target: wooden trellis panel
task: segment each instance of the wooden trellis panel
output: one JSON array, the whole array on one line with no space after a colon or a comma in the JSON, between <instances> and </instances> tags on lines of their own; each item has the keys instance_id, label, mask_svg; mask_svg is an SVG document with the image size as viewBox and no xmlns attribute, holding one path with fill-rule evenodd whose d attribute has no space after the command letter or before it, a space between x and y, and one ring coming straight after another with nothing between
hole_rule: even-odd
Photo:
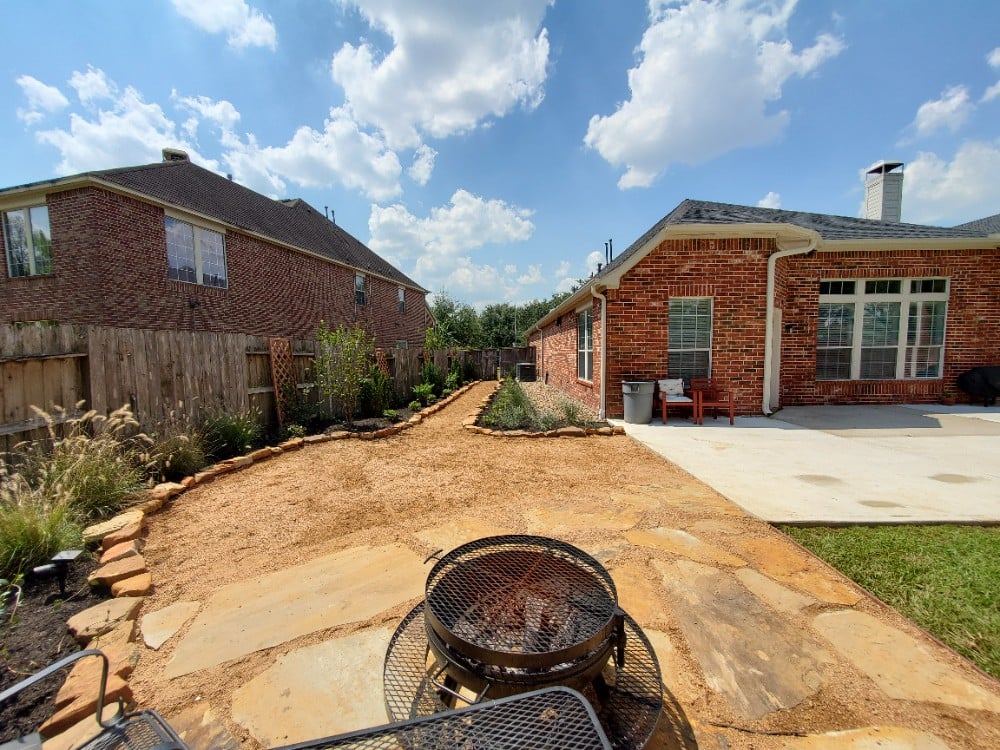
<instances>
[{"instance_id":1,"label":"wooden trellis panel","mask_svg":"<svg viewBox=\"0 0 1000 750\"><path fill-rule=\"evenodd\" d=\"M270 338L269 341L272 381L274 389L274 396L279 426L284 426L285 421L284 417L286 409L287 387L297 387L293 363L291 341L286 338Z\"/></svg>"}]
</instances>

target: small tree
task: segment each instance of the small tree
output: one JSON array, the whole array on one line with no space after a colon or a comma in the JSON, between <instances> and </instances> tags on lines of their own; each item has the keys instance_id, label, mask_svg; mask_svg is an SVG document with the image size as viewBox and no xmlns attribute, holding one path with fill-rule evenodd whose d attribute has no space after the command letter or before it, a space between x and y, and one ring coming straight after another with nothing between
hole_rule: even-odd
<instances>
[{"instance_id":1,"label":"small tree","mask_svg":"<svg viewBox=\"0 0 1000 750\"><path fill-rule=\"evenodd\" d=\"M322 394L333 401L334 405L350 425L358 409L359 398L363 383L369 372L369 363L374 354L374 338L358 327L348 329L342 325L331 331L322 320L317 331L317 349L314 367L317 386Z\"/></svg>"}]
</instances>

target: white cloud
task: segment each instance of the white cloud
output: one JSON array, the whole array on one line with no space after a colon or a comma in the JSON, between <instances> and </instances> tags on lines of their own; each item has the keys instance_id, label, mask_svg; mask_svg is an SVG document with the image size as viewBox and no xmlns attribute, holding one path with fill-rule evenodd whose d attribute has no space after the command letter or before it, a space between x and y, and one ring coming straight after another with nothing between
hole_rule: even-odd
<instances>
[{"instance_id":1,"label":"white cloud","mask_svg":"<svg viewBox=\"0 0 1000 750\"><path fill-rule=\"evenodd\" d=\"M767 112L768 103L780 100L784 83L793 76L805 77L844 48L843 41L828 34L819 35L812 46L797 53L786 36L789 19L795 7L795 0L786 0L780 5L756 1L724 3L713 0L695 0L679 5L669 0L649 0L650 24L638 46L638 64L627 73L632 97L609 116L592 116L584 141L613 166L626 168L618 184L621 189L648 186L674 162L698 164L734 149L772 142L782 134L790 118L788 111Z\"/></svg>"},{"instance_id":2,"label":"white cloud","mask_svg":"<svg viewBox=\"0 0 1000 750\"><path fill-rule=\"evenodd\" d=\"M473 303L495 300L499 296L511 299L523 283L518 279L535 276L534 266L529 266L526 273L519 273L517 265L508 263L499 268L494 264L477 262L472 252L486 244L505 245L527 240L534 231L530 210L516 207L497 199L487 200L459 188L452 196L448 205L433 208L425 219L415 216L404 205L396 204L384 207L373 205L369 219L370 247L398 266L412 268L412 276L427 288L446 289L462 295Z\"/></svg>"},{"instance_id":3,"label":"white cloud","mask_svg":"<svg viewBox=\"0 0 1000 750\"><path fill-rule=\"evenodd\" d=\"M779 193L770 190L766 195L757 202L758 207L774 209L781 209L781 197Z\"/></svg>"},{"instance_id":4,"label":"white cloud","mask_svg":"<svg viewBox=\"0 0 1000 750\"><path fill-rule=\"evenodd\" d=\"M974 105L970 102L968 89L964 86L952 86L944 91L940 98L923 103L919 108L911 126L916 138L922 138L933 134L941 130L948 130L954 133L967 121L974 109Z\"/></svg>"},{"instance_id":5,"label":"white cloud","mask_svg":"<svg viewBox=\"0 0 1000 750\"><path fill-rule=\"evenodd\" d=\"M57 87L48 85L29 75L22 75L16 79L16 83L20 86L28 101L28 108L18 108L16 113L18 117L28 125L32 125L44 119L45 114L58 111L69 105L69 101Z\"/></svg>"},{"instance_id":6,"label":"white cloud","mask_svg":"<svg viewBox=\"0 0 1000 750\"><path fill-rule=\"evenodd\" d=\"M181 148L188 152L192 160L210 169L218 169L218 162L202 157L193 143L179 135L175 122L169 118L158 104L145 102L140 92L129 85L121 94L112 82L108 82L107 90L110 96L109 106L95 109L90 118L75 112L70 114L68 129L56 128L36 132L36 137L39 142L55 146L62 158L55 168L59 174L66 174L157 161L161 158L161 149L168 146ZM104 75L102 71L88 71L88 74L73 73L79 83L86 78L93 81ZM79 91L89 104L96 101L93 87L83 85Z\"/></svg>"},{"instance_id":7,"label":"white cloud","mask_svg":"<svg viewBox=\"0 0 1000 750\"><path fill-rule=\"evenodd\" d=\"M206 96L190 97L179 97L174 90L172 97L179 105L197 115L212 122L225 131L232 131L240 120L241 116L232 103L226 100L215 101Z\"/></svg>"},{"instance_id":8,"label":"white cloud","mask_svg":"<svg viewBox=\"0 0 1000 750\"><path fill-rule=\"evenodd\" d=\"M541 282L543 278L540 264L531 264L525 273L517 278L518 284L526 286ZM515 269L512 273L516 273L516 266Z\"/></svg>"},{"instance_id":9,"label":"white cloud","mask_svg":"<svg viewBox=\"0 0 1000 750\"><path fill-rule=\"evenodd\" d=\"M598 265L604 263L605 259L605 255L599 251L594 251L589 253L586 260L586 274L589 275L597 272Z\"/></svg>"},{"instance_id":10,"label":"white cloud","mask_svg":"<svg viewBox=\"0 0 1000 750\"><path fill-rule=\"evenodd\" d=\"M426 185L432 174L437 153L434 149L426 145L422 145L415 150L413 163L407 171L410 178L419 185Z\"/></svg>"},{"instance_id":11,"label":"white cloud","mask_svg":"<svg viewBox=\"0 0 1000 750\"><path fill-rule=\"evenodd\" d=\"M210 33L226 33L228 45L238 49L254 46L276 49L276 31L273 22L258 10L250 7L244 0L171 0L176 11L200 28Z\"/></svg>"},{"instance_id":12,"label":"white cloud","mask_svg":"<svg viewBox=\"0 0 1000 750\"><path fill-rule=\"evenodd\" d=\"M531 110L542 101L549 47L546 29L538 30L550 0L511 0L505 3L395 0L340 0L343 5L356 7L372 27L390 36L393 48L384 53L365 40L357 46L346 44L333 56L331 69L334 80L343 87L348 107L359 122L382 130L391 149L418 147L423 133L438 138L470 131L491 117L503 116L519 105Z\"/></svg>"},{"instance_id":13,"label":"white cloud","mask_svg":"<svg viewBox=\"0 0 1000 750\"><path fill-rule=\"evenodd\" d=\"M1000 80L998 82L988 87L980 101L984 103L1000 97ZM987 61L990 66L994 68L1000 69L1000 47L997 47L987 55Z\"/></svg>"},{"instance_id":14,"label":"white cloud","mask_svg":"<svg viewBox=\"0 0 1000 750\"><path fill-rule=\"evenodd\" d=\"M934 224L955 224L995 214L1000 206L1000 183L995 178L1000 172L1000 139L993 141L967 141L960 146L952 161L948 162L934 153L921 152L914 161L907 164L903 188L903 212L906 222Z\"/></svg>"},{"instance_id":15,"label":"white cloud","mask_svg":"<svg viewBox=\"0 0 1000 750\"><path fill-rule=\"evenodd\" d=\"M570 271L571 265L568 261L561 261L558 265L554 273L555 276L559 277L563 277L567 275Z\"/></svg>"},{"instance_id":16,"label":"white cloud","mask_svg":"<svg viewBox=\"0 0 1000 750\"><path fill-rule=\"evenodd\" d=\"M99 101L111 100L119 93L116 84L107 77L103 70L94 68L88 64L87 72L74 71L69 81L70 86L75 90L80 101L86 105Z\"/></svg>"}]
</instances>

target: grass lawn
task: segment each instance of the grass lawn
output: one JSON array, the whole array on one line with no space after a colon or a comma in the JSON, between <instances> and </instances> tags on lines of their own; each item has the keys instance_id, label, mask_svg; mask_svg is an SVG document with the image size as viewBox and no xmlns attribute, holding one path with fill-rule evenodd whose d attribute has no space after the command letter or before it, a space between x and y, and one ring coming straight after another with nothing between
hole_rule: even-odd
<instances>
[{"instance_id":1,"label":"grass lawn","mask_svg":"<svg viewBox=\"0 0 1000 750\"><path fill-rule=\"evenodd\" d=\"M904 526L825 528L778 527L785 533L993 676L1000 679L1000 527L951 526Z\"/></svg>"}]
</instances>

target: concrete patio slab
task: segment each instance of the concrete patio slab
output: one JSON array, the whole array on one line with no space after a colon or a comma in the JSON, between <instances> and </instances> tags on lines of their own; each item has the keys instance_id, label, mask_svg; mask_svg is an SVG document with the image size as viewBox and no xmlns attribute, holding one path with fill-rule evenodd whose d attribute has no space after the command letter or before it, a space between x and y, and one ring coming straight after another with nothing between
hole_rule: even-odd
<instances>
[{"instance_id":1,"label":"concrete patio slab","mask_svg":"<svg viewBox=\"0 0 1000 750\"><path fill-rule=\"evenodd\" d=\"M1000 469L994 457L1000 453L1000 412L972 406L909 405L905 406L849 406L787 407L772 417L737 418L735 427L722 420L709 420L697 427L682 421L625 426L627 433L706 483L751 514L772 523L823 524L875 523L1000 523Z\"/></svg>"},{"instance_id":2,"label":"concrete patio slab","mask_svg":"<svg viewBox=\"0 0 1000 750\"><path fill-rule=\"evenodd\" d=\"M223 587L210 597L165 667L164 677L170 679L215 665L316 631L366 619L407 600L421 595L426 574L420 557L400 544L380 547L360 547L321 557L307 563Z\"/></svg>"}]
</instances>

